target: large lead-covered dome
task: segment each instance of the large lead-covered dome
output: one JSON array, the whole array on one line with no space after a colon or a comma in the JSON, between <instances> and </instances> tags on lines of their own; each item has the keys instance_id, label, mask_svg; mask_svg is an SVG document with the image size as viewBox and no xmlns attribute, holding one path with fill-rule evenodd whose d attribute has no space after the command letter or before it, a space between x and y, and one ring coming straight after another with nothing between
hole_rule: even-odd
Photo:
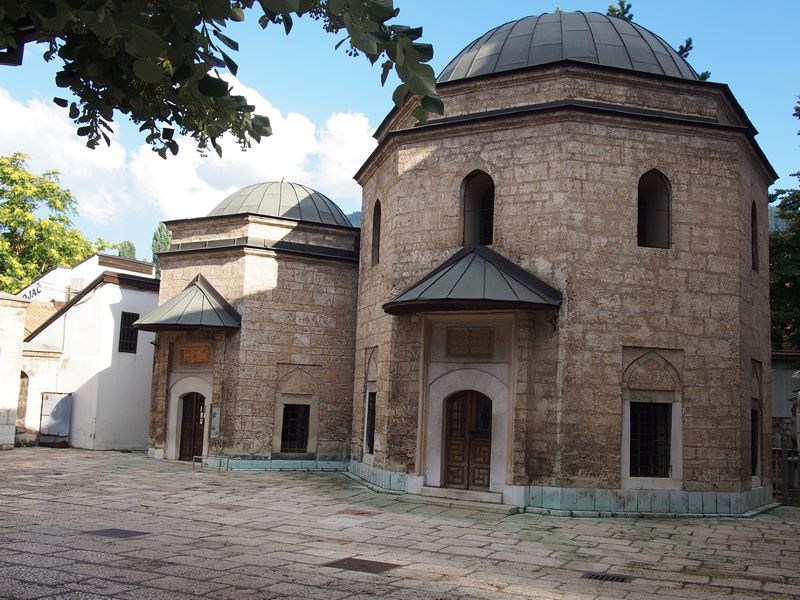
<instances>
[{"instance_id":1,"label":"large lead-covered dome","mask_svg":"<svg viewBox=\"0 0 800 600\"><path fill-rule=\"evenodd\" d=\"M438 79L440 83L565 60L572 60L693 80L698 80L697 74L687 62L661 38L637 24L618 18L595 13L571 12L527 17L507 23L489 31L469 45L445 67Z\"/></svg>"},{"instance_id":2,"label":"large lead-covered dome","mask_svg":"<svg viewBox=\"0 0 800 600\"><path fill-rule=\"evenodd\" d=\"M280 182L267 182L251 185L236 192L225 199L208 214L209 217L242 214L254 214L272 217L285 218L299 221L349 227L353 227L348 218L334 202L324 195L304 185L282 181Z\"/></svg>"}]
</instances>

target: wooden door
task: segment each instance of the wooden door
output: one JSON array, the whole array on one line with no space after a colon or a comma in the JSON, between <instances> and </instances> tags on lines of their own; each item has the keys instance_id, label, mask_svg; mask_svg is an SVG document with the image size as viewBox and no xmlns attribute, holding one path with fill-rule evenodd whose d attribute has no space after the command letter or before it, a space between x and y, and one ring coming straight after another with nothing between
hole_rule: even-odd
<instances>
[{"instance_id":1,"label":"wooden door","mask_svg":"<svg viewBox=\"0 0 800 600\"><path fill-rule=\"evenodd\" d=\"M203 442L205 407L205 399L200 393L191 393L184 396L182 400L183 404L182 411L180 439L180 447L179 460L192 460L194 456L200 456L203 452Z\"/></svg>"},{"instance_id":2,"label":"wooden door","mask_svg":"<svg viewBox=\"0 0 800 600\"><path fill-rule=\"evenodd\" d=\"M444 486L453 488L488 490L489 486L491 454L491 418L492 402L487 396L474 391L466 391L455 394L445 401L445 445Z\"/></svg>"}]
</instances>

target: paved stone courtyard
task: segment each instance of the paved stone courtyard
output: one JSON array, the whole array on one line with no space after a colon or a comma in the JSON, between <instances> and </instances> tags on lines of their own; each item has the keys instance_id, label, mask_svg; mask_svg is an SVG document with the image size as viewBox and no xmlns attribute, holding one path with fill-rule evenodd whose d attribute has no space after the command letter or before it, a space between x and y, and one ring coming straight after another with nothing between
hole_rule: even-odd
<instances>
[{"instance_id":1,"label":"paved stone courtyard","mask_svg":"<svg viewBox=\"0 0 800 600\"><path fill-rule=\"evenodd\" d=\"M372 598L530 598L584 600L599 598L800 598L800 508L779 508L752 519L575 519L522 514L508 515L462 507L452 508L373 492L340 473L259 472L193 472L189 465L151 461L140 454L25 448L0 453L0 598L110 598L151 599ZM346 570L325 564L352 557L398 565L381 573ZM593 581L583 578L585 572L630 575L630 582Z\"/></svg>"}]
</instances>

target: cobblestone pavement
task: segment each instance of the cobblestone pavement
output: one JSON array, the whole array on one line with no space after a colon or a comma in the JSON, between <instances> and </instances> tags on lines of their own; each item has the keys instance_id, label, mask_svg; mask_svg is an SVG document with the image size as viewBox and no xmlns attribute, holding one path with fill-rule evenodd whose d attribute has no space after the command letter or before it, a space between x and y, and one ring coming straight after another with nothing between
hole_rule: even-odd
<instances>
[{"instance_id":1,"label":"cobblestone pavement","mask_svg":"<svg viewBox=\"0 0 800 600\"><path fill-rule=\"evenodd\" d=\"M641 599L658 597L718 599L800 598L800 508L780 508L752 519L575 519L522 514L509 516L483 511L426 504L371 491L340 473L252 472L240 473L193 472L187 465L152 461L139 454L27 448L0 453L0 598L258 599L265 598L430 598L453 600L460 598ZM351 571L326 564L351 557L398 565L381 573ZM632 576L629 582L595 581L582 578L586 572ZM120 538L117 529L143 533Z\"/></svg>"}]
</instances>

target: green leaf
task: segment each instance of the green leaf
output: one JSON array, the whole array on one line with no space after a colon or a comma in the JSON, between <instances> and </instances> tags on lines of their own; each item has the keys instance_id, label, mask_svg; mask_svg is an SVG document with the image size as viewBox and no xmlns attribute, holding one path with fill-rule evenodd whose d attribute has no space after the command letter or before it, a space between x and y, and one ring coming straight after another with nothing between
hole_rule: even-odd
<instances>
[{"instance_id":1,"label":"green leaf","mask_svg":"<svg viewBox=\"0 0 800 600\"><path fill-rule=\"evenodd\" d=\"M231 21L238 22L242 22L246 19L243 10L239 6L235 6L231 8L230 13L230 17Z\"/></svg>"},{"instance_id":2,"label":"green leaf","mask_svg":"<svg viewBox=\"0 0 800 600\"><path fill-rule=\"evenodd\" d=\"M77 135L82 137L87 136L92 132L92 127L90 126L82 126L77 129Z\"/></svg>"},{"instance_id":3,"label":"green leaf","mask_svg":"<svg viewBox=\"0 0 800 600\"><path fill-rule=\"evenodd\" d=\"M392 99L396 107L401 107L403 102L405 98L408 93L408 88L405 83L401 83L401 84L397 86L393 93Z\"/></svg>"},{"instance_id":4,"label":"green leaf","mask_svg":"<svg viewBox=\"0 0 800 600\"><path fill-rule=\"evenodd\" d=\"M134 24L131 24L129 30L128 34L125 38L125 48L128 53L136 57L155 58L160 56L165 47L165 42L156 32L151 29Z\"/></svg>"},{"instance_id":5,"label":"green leaf","mask_svg":"<svg viewBox=\"0 0 800 600\"><path fill-rule=\"evenodd\" d=\"M230 15L231 11L231 4L229 0L202 0L200 4L204 7L204 10L201 9L205 16L212 19L221 20L227 19Z\"/></svg>"},{"instance_id":6,"label":"green leaf","mask_svg":"<svg viewBox=\"0 0 800 600\"><path fill-rule=\"evenodd\" d=\"M54 97L53 100L54 103L63 108L66 108L69 104L67 100L62 98L56 97Z\"/></svg>"},{"instance_id":7,"label":"green leaf","mask_svg":"<svg viewBox=\"0 0 800 600\"><path fill-rule=\"evenodd\" d=\"M394 63L390 60L386 60L381 66L382 70L381 75L381 85L385 85L386 81Z\"/></svg>"},{"instance_id":8,"label":"green leaf","mask_svg":"<svg viewBox=\"0 0 800 600\"><path fill-rule=\"evenodd\" d=\"M158 83L163 79L165 74L162 68L152 61L145 58L140 58L133 62L132 68L136 76L144 82L153 84Z\"/></svg>"},{"instance_id":9,"label":"green leaf","mask_svg":"<svg viewBox=\"0 0 800 600\"><path fill-rule=\"evenodd\" d=\"M421 98L421 105L427 112L436 114L440 115L444 115L444 104L440 97L433 95L428 95Z\"/></svg>"},{"instance_id":10,"label":"green leaf","mask_svg":"<svg viewBox=\"0 0 800 600\"><path fill-rule=\"evenodd\" d=\"M237 51L239 50L239 45L236 41L221 33L217 31L213 31L214 35L223 42L226 46L232 50Z\"/></svg>"},{"instance_id":11,"label":"green leaf","mask_svg":"<svg viewBox=\"0 0 800 600\"><path fill-rule=\"evenodd\" d=\"M426 110L422 106L418 106L412 111L412 115L419 123L423 124L427 123L428 119L428 114Z\"/></svg>"},{"instance_id":12,"label":"green leaf","mask_svg":"<svg viewBox=\"0 0 800 600\"><path fill-rule=\"evenodd\" d=\"M224 51L220 51L222 55L224 61L227 67L232 74L236 76L238 72L238 67L237 63L232 60Z\"/></svg>"},{"instance_id":13,"label":"green leaf","mask_svg":"<svg viewBox=\"0 0 800 600\"><path fill-rule=\"evenodd\" d=\"M208 97L221 97L227 95L228 91L228 83L219 78L205 75L198 81L197 87L201 94Z\"/></svg>"},{"instance_id":14,"label":"green leaf","mask_svg":"<svg viewBox=\"0 0 800 600\"><path fill-rule=\"evenodd\" d=\"M40 16L45 19L53 19L58 13L58 9L55 3L50 0L33 0L31 3L32 9Z\"/></svg>"},{"instance_id":15,"label":"green leaf","mask_svg":"<svg viewBox=\"0 0 800 600\"><path fill-rule=\"evenodd\" d=\"M70 104L69 113L69 118L74 120L78 118L79 114L79 110L75 102L74 102Z\"/></svg>"},{"instance_id":16,"label":"green leaf","mask_svg":"<svg viewBox=\"0 0 800 600\"><path fill-rule=\"evenodd\" d=\"M287 14L293 12L298 12L300 8L299 4L299 0L264 0L260 3L271 11L278 14Z\"/></svg>"},{"instance_id":17,"label":"green leaf","mask_svg":"<svg viewBox=\"0 0 800 600\"><path fill-rule=\"evenodd\" d=\"M420 62L427 62L433 58L434 52L432 44L424 44L414 43L413 46L414 50L418 53Z\"/></svg>"}]
</instances>

